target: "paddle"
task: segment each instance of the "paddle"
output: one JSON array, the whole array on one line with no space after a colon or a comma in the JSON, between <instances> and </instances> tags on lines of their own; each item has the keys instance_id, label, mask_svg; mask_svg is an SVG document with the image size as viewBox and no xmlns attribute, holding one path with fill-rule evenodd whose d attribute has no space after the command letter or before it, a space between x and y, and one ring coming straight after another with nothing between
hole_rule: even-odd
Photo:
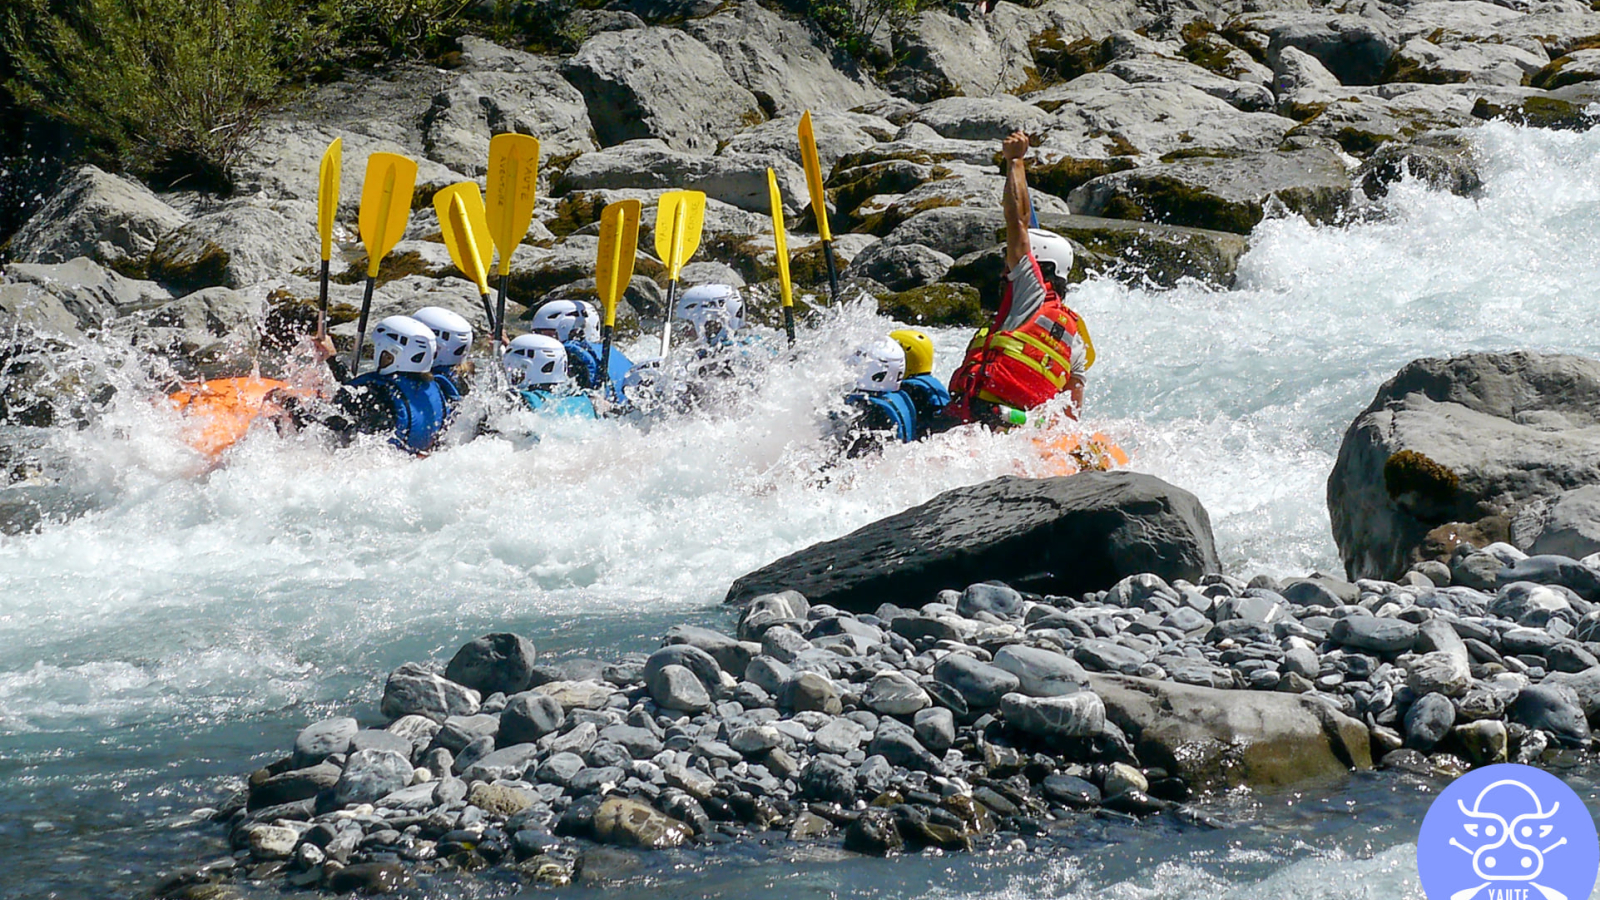
<instances>
[{"instance_id":1,"label":"paddle","mask_svg":"<svg viewBox=\"0 0 1600 900\"><path fill-rule=\"evenodd\" d=\"M839 290L837 268L833 251L831 230L829 224L822 174L809 109L802 114L799 125L799 143L812 209L817 222L818 231L823 247L825 265L829 279L830 304L838 304Z\"/></svg>"},{"instance_id":2,"label":"paddle","mask_svg":"<svg viewBox=\"0 0 1600 900\"><path fill-rule=\"evenodd\" d=\"M326 325L329 296L330 262L332 249L332 233L338 207L342 169L342 138L336 138L330 143L321 161L318 198L318 228L321 241L321 256L319 302L316 337L319 342L326 336Z\"/></svg>"},{"instance_id":3,"label":"paddle","mask_svg":"<svg viewBox=\"0 0 1600 900\"><path fill-rule=\"evenodd\" d=\"M488 199L488 227L493 243L500 252L498 271L500 281L496 312L491 323L496 346L500 346L504 338L506 296L508 292L511 258L530 226L534 210L541 142L530 136L506 132L491 138L487 187Z\"/></svg>"},{"instance_id":4,"label":"paddle","mask_svg":"<svg viewBox=\"0 0 1600 900\"><path fill-rule=\"evenodd\" d=\"M667 268L669 280L660 354L664 361L670 347L671 328L679 279L683 265L697 250L701 238L704 216L705 194L697 191L675 191L662 194L659 199L655 233L656 252Z\"/></svg>"},{"instance_id":5,"label":"paddle","mask_svg":"<svg viewBox=\"0 0 1600 900\"><path fill-rule=\"evenodd\" d=\"M352 376L359 373L362 347L377 276L381 261L401 238L408 222L417 171L416 162L396 154L379 152L369 155L359 215L359 232L369 257L364 296L359 316L354 355L350 369Z\"/></svg>"},{"instance_id":6,"label":"paddle","mask_svg":"<svg viewBox=\"0 0 1600 900\"><path fill-rule=\"evenodd\" d=\"M599 381L603 388L608 380L616 309L631 280L635 262L638 232L642 215L642 202L632 198L611 203L602 212L596 267L597 292L603 309L602 338L603 342Z\"/></svg>"},{"instance_id":7,"label":"paddle","mask_svg":"<svg viewBox=\"0 0 1600 900\"><path fill-rule=\"evenodd\" d=\"M769 194L783 309L785 328L790 346L794 346L796 335L793 311L792 290L784 216L781 193L774 170L769 167L768 172Z\"/></svg>"},{"instance_id":8,"label":"paddle","mask_svg":"<svg viewBox=\"0 0 1600 900\"><path fill-rule=\"evenodd\" d=\"M489 296L487 261L492 258L494 247L482 196L475 182L459 182L438 192L433 199L445 242L455 266L477 287L491 333L496 331L497 321Z\"/></svg>"}]
</instances>

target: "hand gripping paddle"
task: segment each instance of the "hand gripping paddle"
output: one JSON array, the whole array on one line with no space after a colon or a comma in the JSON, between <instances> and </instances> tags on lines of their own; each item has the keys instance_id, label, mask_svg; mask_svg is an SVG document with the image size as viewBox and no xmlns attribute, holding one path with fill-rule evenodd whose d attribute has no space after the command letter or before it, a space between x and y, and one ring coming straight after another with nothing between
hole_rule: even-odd
<instances>
[{"instance_id":1,"label":"hand gripping paddle","mask_svg":"<svg viewBox=\"0 0 1600 900\"><path fill-rule=\"evenodd\" d=\"M790 260L788 251L781 192L773 169L768 168L768 183L777 262L780 280L782 304L784 313L784 322L789 344L793 347L796 337L793 311L792 290L789 264Z\"/></svg>"},{"instance_id":2,"label":"hand gripping paddle","mask_svg":"<svg viewBox=\"0 0 1600 900\"><path fill-rule=\"evenodd\" d=\"M599 378L602 387L609 378L611 348L617 306L631 282L636 256L637 238L642 215L642 201L634 199L617 201L606 206L602 212L596 267L597 292L603 309L602 339L603 343Z\"/></svg>"},{"instance_id":3,"label":"hand gripping paddle","mask_svg":"<svg viewBox=\"0 0 1600 900\"><path fill-rule=\"evenodd\" d=\"M368 254L368 271L356 338L355 351L350 368L351 375L359 374L362 348L377 276L381 262L401 238L408 223L418 166L414 161L396 154L379 152L369 155L364 182L359 217L359 232Z\"/></svg>"},{"instance_id":4,"label":"hand gripping paddle","mask_svg":"<svg viewBox=\"0 0 1600 900\"><path fill-rule=\"evenodd\" d=\"M506 132L491 138L487 187L488 199L488 230L499 253L498 275L500 280L497 306L491 326L497 348L504 339L506 299L509 287L510 264L515 250L529 230L534 211L540 153L540 141L530 136ZM484 255L484 263L488 263L490 256Z\"/></svg>"},{"instance_id":5,"label":"hand gripping paddle","mask_svg":"<svg viewBox=\"0 0 1600 900\"><path fill-rule=\"evenodd\" d=\"M337 138L329 144L320 164L318 200L318 228L321 244L320 248L321 258L318 314L316 336L319 341L325 337L329 294L330 263L332 248L332 234L339 201L342 166L342 138Z\"/></svg>"},{"instance_id":6,"label":"hand gripping paddle","mask_svg":"<svg viewBox=\"0 0 1600 900\"><path fill-rule=\"evenodd\" d=\"M496 329L497 321L490 303L488 280L488 262L492 257L494 247L482 197L475 182L460 182L438 192L433 199L447 248L454 264L478 289L491 333Z\"/></svg>"},{"instance_id":7,"label":"hand gripping paddle","mask_svg":"<svg viewBox=\"0 0 1600 900\"><path fill-rule=\"evenodd\" d=\"M660 354L664 360L670 348L671 329L679 280L683 266L699 247L704 218L705 194L697 191L674 191L662 194L659 199L655 231L655 242L657 254L666 266L669 280Z\"/></svg>"},{"instance_id":8,"label":"hand gripping paddle","mask_svg":"<svg viewBox=\"0 0 1600 900\"><path fill-rule=\"evenodd\" d=\"M833 240L829 223L823 179L809 109L802 114L798 130L800 149L812 208L823 247L825 265L829 277L830 303L836 305L839 300L839 289L837 268L832 246Z\"/></svg>"}]
</instances>

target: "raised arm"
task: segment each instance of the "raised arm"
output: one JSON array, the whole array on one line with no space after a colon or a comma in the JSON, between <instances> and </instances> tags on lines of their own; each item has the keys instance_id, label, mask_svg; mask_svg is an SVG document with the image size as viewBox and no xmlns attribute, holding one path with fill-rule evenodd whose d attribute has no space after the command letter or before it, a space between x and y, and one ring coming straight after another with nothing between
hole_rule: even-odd
<instances>
[{"instance_id":1,"label":"raised arm","mask_svg":"<svg viewBox=\"0 0 1600 900\"><path fill-rule=\"evenodd\" d=\"M1002 155L1006 178L1003 197L1003 212L1006 230L1006 271L1008 275L1017 264L1032 251L1028 231L1031 218L1031 203L1026 180L1025 157L1030 145L1029 139L1025 133L1018 131L1005 138L1002 147Z\"/></svg>"}]
</instances>

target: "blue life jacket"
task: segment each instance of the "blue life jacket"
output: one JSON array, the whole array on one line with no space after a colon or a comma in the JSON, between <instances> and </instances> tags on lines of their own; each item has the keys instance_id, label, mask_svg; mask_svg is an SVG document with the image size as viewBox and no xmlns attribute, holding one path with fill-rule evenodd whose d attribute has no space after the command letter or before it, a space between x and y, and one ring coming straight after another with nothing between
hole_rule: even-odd
<instances>
[{"instance_id":1,"label":"blue life jacket","mask_svg":"<svg viewBox=\"0 0 1600 900\"><path fill-rule=\"evenodd\" d=\"M581 388L590 389L598 388L604 349L601 342L586 342L575 338L564 343L568 356L569 370ZM622 382L632 368L633 363L613 345L610 357L608 371L608 394L615 403L626 403Z\"/></svg>"},{"instance_id":2,"label":"blue life jacket","mask_svg":"<svg viewBox=\"0 0 1600 900\"><path fill-rule=\"evenodd\" d=\"M595 419L599 416L591 400L587 395L556 396L547 391L519 389L518 392L531 410L542 414L566 417Z\"/></svg>"},{"instance_id":3,"label":"blue life jacket","mask_svg":"<svg viewBox=\"0 0 1600 900\"><path fill-rule=\"evenodd\" d=\"M447 402L452 404L462 396L462 392L455 379L455 366L438 366L433 369L431 373L440 386L441 391Z\"/></svg>"},{"instance_id":4,"label":"blue life jacket","mask_svg":"<svg viewBox=\"0 0 1600 900\"><path fill-rule=\"evenodd\" d=\"M445 428L447 417L447 404L445 394L437 379L426 379L397 374L380 375L374 371L353 378L349 385L381 391L389 400L394 410L396 424L392 444L411 453L421 453L431 448L438 435Z\"/></svg>"},{"instance_id":5,"label":"blue life jacket","mask_svg":"<svg viewBox=\"0 0 1600 900\"><path fill-rule=\"evenodd\" d=\"M910 398L904 391L882 392L858 391L846 396L846 402L868 410L881 412L893 425L896 437L903 442L913 442L918 436L917 411Z\"/></svg>"},{"instance_id":6,"label":"blue life jacket","mask_svg":"<svg viewBox=\"0 0 1600 900\"><path fill-rule=\"evenodd\" d=\"M930 373L904 378L901 383L901 391L908 395L916 409L919 438L929 434L951 400L951 396L946 386Z\"/></svg>"}]
</instances>

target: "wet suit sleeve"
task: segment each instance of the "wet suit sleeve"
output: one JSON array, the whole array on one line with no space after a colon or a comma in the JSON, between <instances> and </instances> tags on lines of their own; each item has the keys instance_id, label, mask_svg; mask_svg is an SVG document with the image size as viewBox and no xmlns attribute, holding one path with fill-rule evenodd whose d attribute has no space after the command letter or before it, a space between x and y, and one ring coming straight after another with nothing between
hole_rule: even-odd
<instances>
[{"instance_id":1,"label":"wet suit sleeve","mask_svg":"<svg viewBox=\"0 0 1600 900\"><path fill-rule=\"evenodd\" d=\"M331 357L326 361L331 374L340 384L331 401L332 410L323 405L320 409L311 409L304 405L297 405L292 411L297 425L303 427L311 422L318 422L347 442L360 433L392 433L397 424L393 407L381 382L353 383L348 369L338 357Z\"/></svg>"},{"instance_id":2,"label":"wet suit sleeve","mask_svg":"<svg viewBox=\"0 0 1600 900\"><path fill-rule=\"evenodd\" d=\"M885 412L874 405L851 402L838 424L838 430L834 433L843 456L853 459L880 453L895 431L895 425Z\"/></svg>"}]
</instances>

